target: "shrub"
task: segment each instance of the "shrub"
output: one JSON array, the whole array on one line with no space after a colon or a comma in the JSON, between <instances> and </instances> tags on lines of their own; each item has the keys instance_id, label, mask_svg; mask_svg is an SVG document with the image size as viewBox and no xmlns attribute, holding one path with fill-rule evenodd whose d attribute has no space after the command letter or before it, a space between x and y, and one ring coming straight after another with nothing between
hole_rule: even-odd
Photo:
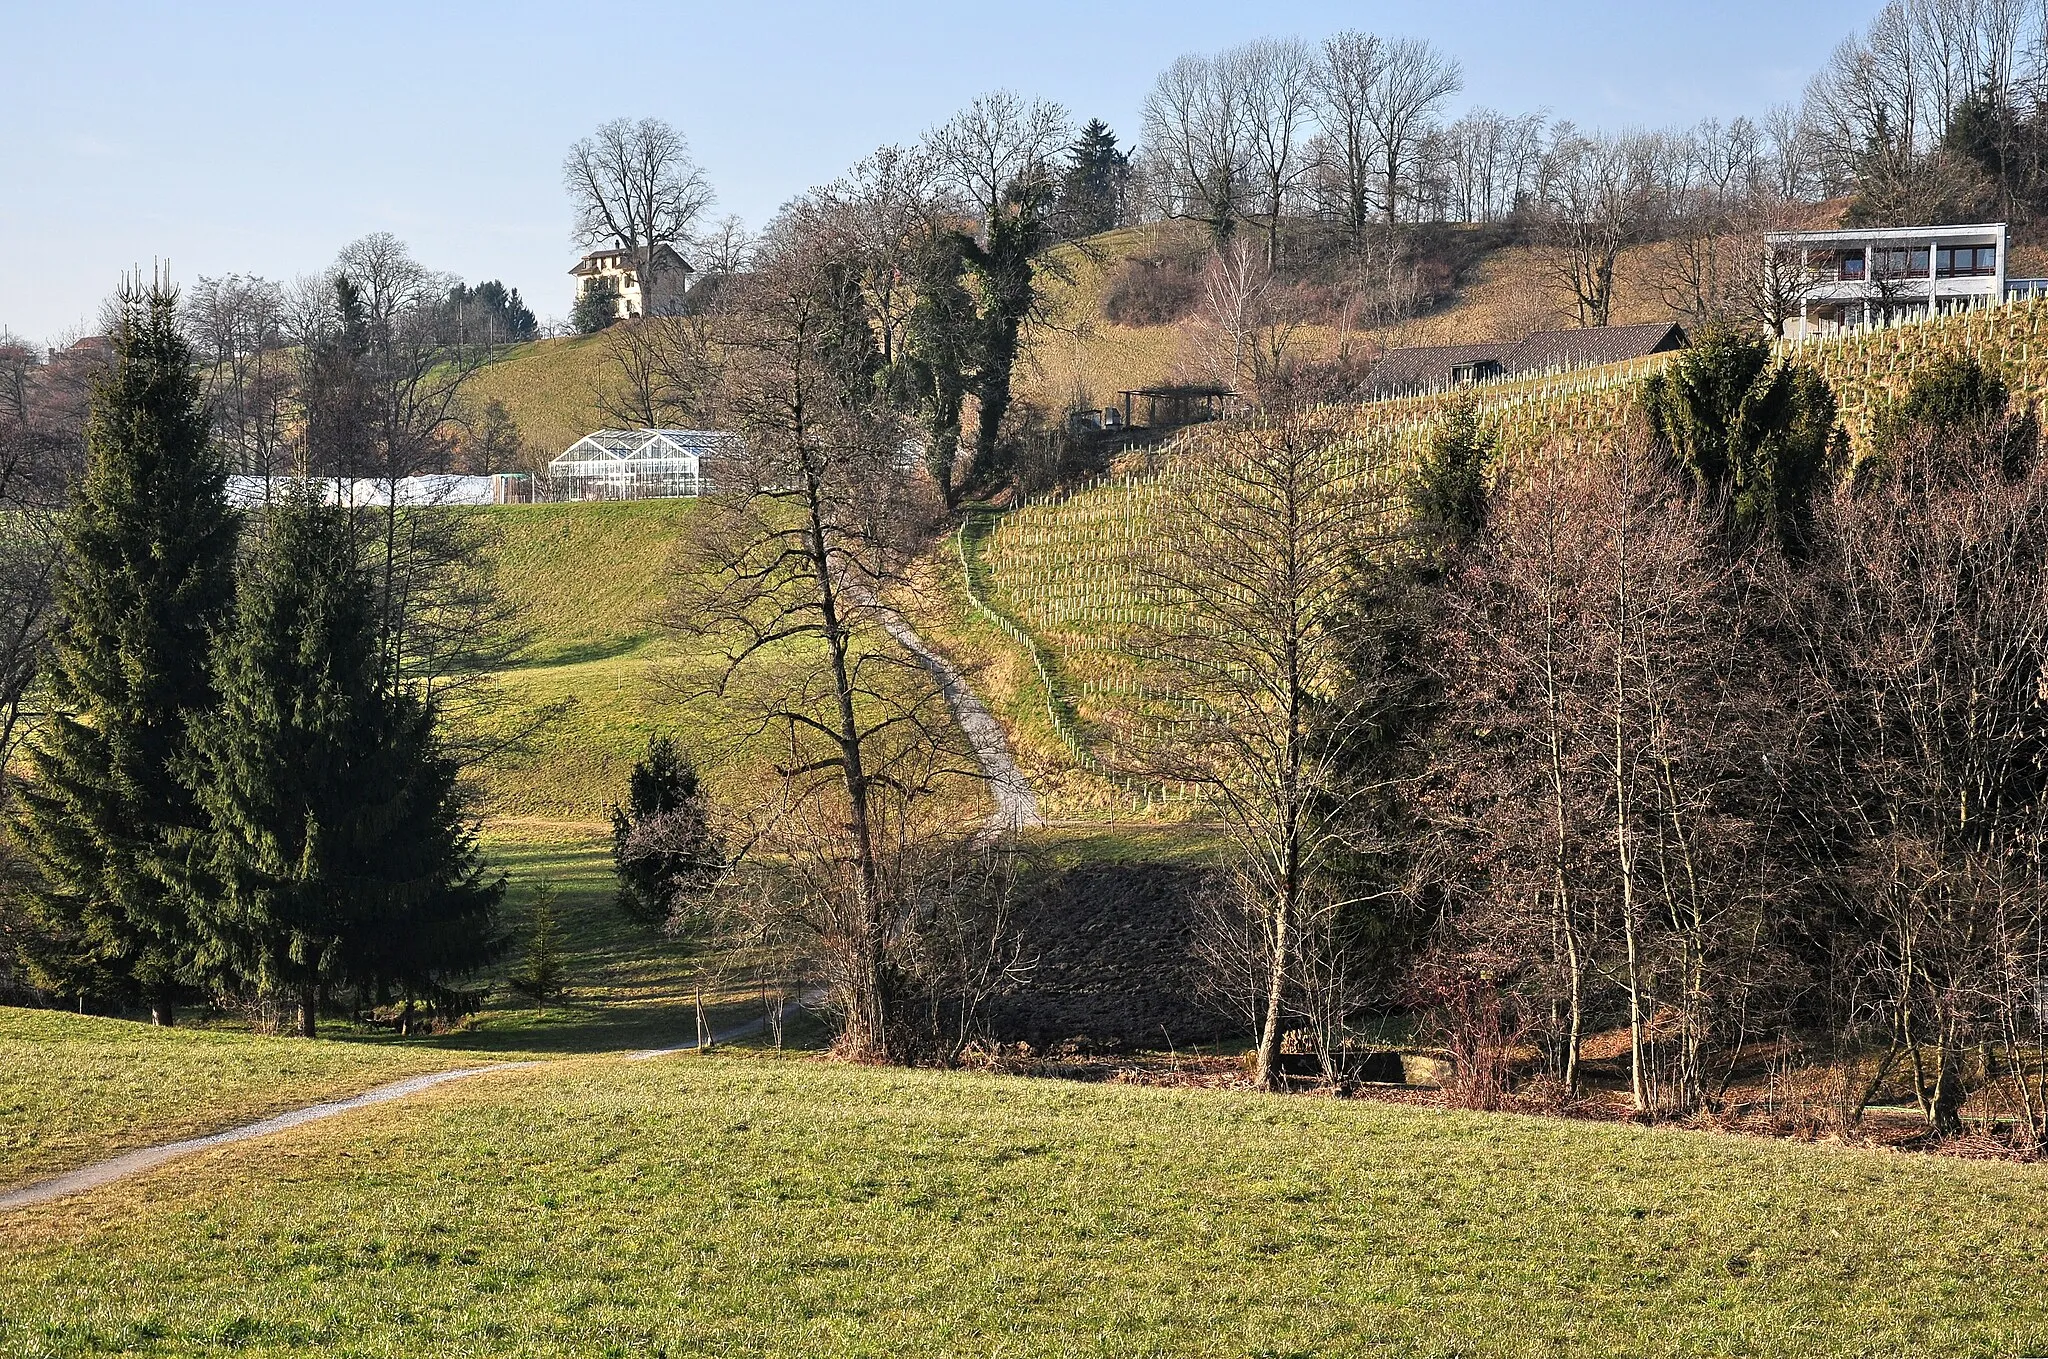
<instances>
[{"instance_id":1,"label":"shrub","mask_svg":"<svg viewBox=\"0 0 2048 1359\"><path fill-rule=\"evenodd\" d=\"M1104 315L1114 323L1133 326L1169 325L1189 315L1199 303L1203 291L1200 274L1181 260L1135 257L1126 261L1110 286L1104 302Z\"/></svg>"}]
</instances>

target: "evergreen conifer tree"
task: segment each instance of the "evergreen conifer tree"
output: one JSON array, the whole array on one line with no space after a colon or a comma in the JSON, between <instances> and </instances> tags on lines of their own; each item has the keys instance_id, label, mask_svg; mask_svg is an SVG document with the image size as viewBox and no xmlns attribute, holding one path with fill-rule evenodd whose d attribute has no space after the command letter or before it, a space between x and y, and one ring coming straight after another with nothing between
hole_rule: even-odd
<instances>
[{"instance_id":1,"label":"evergreen conifer tree","mask_svg":"<svg viewBox=\"0 0 2048 1359\"><path fill-rule=\"evenodd\" d=\"M32 747L16 830L35 872L29 913L48 947L36 950L38 984L61 991L145 998L157 1022L172 1023L179 986L188 976L196 939L188 907L175 887L177 856L206 822L174 770L185 744L188 720L213 702L209 635L232 601L236 519L224 502L225 470L212 451L192 353L178 330L175 291L161 284L123 294L110 371L94 392L85 474L60 528L62 547L56 590L60 612L48 672L53 715Z\"/></svg>"},{"instance_id":2,"label":"evergreen conifer tree","mask_svg":"<svg viewBox=\"0 0 2048 1359\"><path fill-rule=\"evenodd\" d=\"M1068 162L1060 180L1059 213L1063 235L1080 237L1110 230L1121 224L1125 197L1131 172L1129 154L1119 149L1117 135L1101 119L1091 119L1067 150Z\"/></svg>"},{"instance_id":3,"label":"evergreen conifer tree","mask_svg":"<svg viewBox=\"0 0 2048 1359\"><path fill-rule=\"evenodd\" d=\"M1812 371L1774 360L1768 341L1727 332L1708 332L1644 385L1643 406L1660 441L1687 467L1702 490L1725 498L1729 528L1743 539L1770 531L1789 552L1801 551L1810 527L1815 496L1838 449L1836 402L1827 381Z\"/></svg>"},{"instance_id":4,"label":"evergreen conifer tree","mask_svg":"<svg viewBox=\"0 0 2048 1359\"><path fill-rule=\"evenodd\" d=\"M620 885L618 901L623 913L645 924L660 925L668 921L679 896L701 891L719 876L725 866L724 847L709 822L707 799L694 767L668 736L651 737L646 757L636 764L630 776L627 803L612 805L615 867Z\"/></svg>"},{"instance_id":5,"label":"evergreen conifer tree","mask_svg":"<svg viewBox=\"0 0 2048 1359\"><path fill-rule=\"evenodd\" d=\"M551 888L542 888L535 898L528 944L520 966L507 980L511 990L533 1002L535 1008L544 1012L550 1001L565 995L564 980L566 969L560 952L559 931L555 910L555 894Z\"/></svg>"},{"instance_id":6,"label":"evergreen conifer tree","mask_svg":"<svg viewBox=\"0 0 2048 1359\"><path fill-rule=\"evenodd\" d=\"M240 586L235 622L217 651L218 706L194 723L190 777L212 826L193 895L206 902L212 963L259 987L296 998L302 1035L313 1036L322 993L350 985L361 998L425 1000L447 1009L463 1000L448 981L476 970L503 949L495 912L504 884L487 878L457 794L455 766L437 747L431 710L380 682L374 589L357 559L349 511L294 493L272 506Z\"/></svg>"}]
</instances>

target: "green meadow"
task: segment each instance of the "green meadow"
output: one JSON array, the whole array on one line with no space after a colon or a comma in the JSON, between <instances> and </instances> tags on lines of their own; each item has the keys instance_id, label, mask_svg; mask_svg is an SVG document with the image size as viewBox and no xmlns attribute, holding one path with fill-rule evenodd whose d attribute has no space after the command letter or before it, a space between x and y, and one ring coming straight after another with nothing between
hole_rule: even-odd
<instances>
[{"instance_id":1,"label":"green meadow","mask_svg":"<svg viewBox=\"0 0 2048 1359\"><path fill-rule=\"evenodd\" d=\"M734 973L616 911L602 810L666 709L657 682L665 645L654 622L675 538L697 507L674 503L504 509L500 566L535 634L528 658L502 678L522 703L574 697L543 743L491 771L486 853L507 876L507 951L482 1011L448 1032L410 1038L336 1021L319 1041L263 1036L232 1015L174 1031L56 1012L0 1009L0 1187L438 1067L524 1063L277 1136L217 1149L75 1198L0 1216L0 1356L589 1356L2021 1355L2048 1351L2048 1168L1573 1121L1327 1100L846 1066L809 1051L769 1052L759 1038L718 1052L633 1061L626 1054L690 1041L700 995L715 1028L749 1021L762 1003ZM1036 837L1046 862L1205 856L1213 847L1197 827L1054 826ZM506 994L540 892L552 893L565 944L569 994L543 1012ZM952 637L1000 650L951 614L928 629Z\"/></svg>"}]
</instances>

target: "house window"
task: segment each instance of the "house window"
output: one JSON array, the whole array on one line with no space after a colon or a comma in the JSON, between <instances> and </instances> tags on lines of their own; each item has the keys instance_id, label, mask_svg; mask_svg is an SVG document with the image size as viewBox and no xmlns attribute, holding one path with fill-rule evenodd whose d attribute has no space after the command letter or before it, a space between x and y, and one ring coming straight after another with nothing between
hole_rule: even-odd
<instances>
[{"instance_id":1,"label":"house window","mask_svg":"<svg viewBox=\"0 0 2048 1359\"><path fill-rule=\"evenodd\" d=\"M1942 248L1936 252L1936 274L1940 277L1992 276L1997 272L1997 246L1992 246Z\"/></svg>"},{"instance_id":2,"label":"house window","mask_svg":"<svg viewBox=\"0 0 2048 1359\"><path fill-rule=\"evenodd\" d=\"M1865 260L1862 255L1844 252L1839 259L1838 277L1843 280L1861 280L1865 275Z\"/></svg>"},{"instance_id":3,"label":"house window","mask_svg":"<svg viewBox=\"0 0 2048 1359\"><path fill-rule=\"evenodd\" d=\"M1489 380L1501 376L1503 366L1497 361L1488 359L1454 365L1452 372L1452 381L1454 385L1468 385Z\"/></svg>"}]
</instances>

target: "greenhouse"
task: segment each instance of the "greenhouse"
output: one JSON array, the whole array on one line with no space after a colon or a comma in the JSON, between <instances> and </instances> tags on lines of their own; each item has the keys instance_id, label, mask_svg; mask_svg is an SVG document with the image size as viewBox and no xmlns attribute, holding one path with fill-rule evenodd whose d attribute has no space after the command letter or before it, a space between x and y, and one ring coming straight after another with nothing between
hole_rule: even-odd
<instances>
[{"instance_id":1,"label":"greenhouse","mask_svg":"<svg viewBox=\"0 0 2048 1359\"><path fill-rule=\"evenodd\" d=\"M601 430L581 438L548 465L551 498L571 500L616 500L703 495L710 487L708 464L738 451L738 437L727 432L671 429Z\"/></svg>"}]
</instances>

